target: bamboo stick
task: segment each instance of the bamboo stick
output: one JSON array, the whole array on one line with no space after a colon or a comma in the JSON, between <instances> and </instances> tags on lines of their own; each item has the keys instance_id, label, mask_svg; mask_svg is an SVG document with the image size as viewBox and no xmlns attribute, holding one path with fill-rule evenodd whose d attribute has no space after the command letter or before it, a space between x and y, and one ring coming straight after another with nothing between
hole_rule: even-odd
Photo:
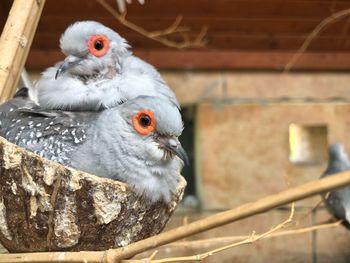
<instances>
[{"instance_id":1,"label":"bamboo stick","mask_svg":"<svg viewBox=\"0 0 350 263\"><path fill-rule=\"evenodd\" d=\"M0 254L0 262L5 263L17 263L21 262L32 263L40 263L55 262L60 263L64 262L69 263L99 263L103 262L104 255L103 251L84 251L80 252L52 252L32 253L10 254Z\"/></svg>"},{"instance_id":2,"label":"bamboo stick","mask_svg":"<svg viewBox=\"0 0 350 263\"><path fill-rule=\"evenodd\" d=\"M0 63L0 103L5 101L10 98L14 94L16 86L29 51L44 4L46 0L14 0L12 7L0 38L0 48L1 52Z\"/></svg>"},{"instance_id":3,"label":"bamboo stick","mask_svg":"<svg viewBox=\"0 0 350 263\"><path fill-rule=\"evenodd\" d=\"M162 246L159 250L171 249L172 250L180 250L185 248L193 250L197 250L206 247L210 247L226 245L236 242L244 240L249 238L251 236L245 235L241 235L239 236L228 236L208 238L207 239L191 240L180 241L169 244ZM339 220L334 222L328 223L324 223L301 228L292 229L275 232L269 235L264 237L263 239L269 239L277 237L289 236L294 235L299 235L316 231L322 230L329 229L341 226L342 221ZM128 262L130 260L124 260Z\"/></svg>"},{"instance_id":4,"label":"bamboo stick","mask_svg":"<svg viewBox=\"0 0 350 263\"><path fill-rule=\"evenodd\" d=\"M263 198L257 201L245 204L236 208L220 213L211 216L160 234L156 236L136 242L124 248L109 250L106 255L105 263L119 262L122 259L129 258L148 249L154 248L198 233L226 224L255 215L286 204L306 198L311 196L329 191L336 188L350 184L350 172L348 171L336 175L317 180L312 181L304 184Z\"/></svg>"},{"instance_id":5,"label":"bamboo stick","mask_svg":"<svg viewBox=\"0 0 350 263\"><path fill-rule=\"evenodd\" d=\"M36 253L4 254L0 255L0 262L13 263L23 262L32 263L55 262L61 262L82 263L86 262L93 263L115 263L145 251L192 235L229 223L255 215L283 205L329 191L350 184L350 170L336 175L309 182L304 184L263 198L257 201L245 204L236 208L223 212L214 215L171 230L160 234L134 243L119 249L111 249L107 251L87 252L61 252L49 253L51 252Z\"/></svg>"}]
</instances>

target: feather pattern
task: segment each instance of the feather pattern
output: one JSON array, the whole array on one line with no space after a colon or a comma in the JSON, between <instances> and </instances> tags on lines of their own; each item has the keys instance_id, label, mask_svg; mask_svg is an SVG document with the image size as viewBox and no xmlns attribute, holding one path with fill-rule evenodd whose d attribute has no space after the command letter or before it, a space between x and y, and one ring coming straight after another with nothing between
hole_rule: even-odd
<instances>
[{"instance_id":1,"label":"feather pattern","mask_svg":"<svg viewBox=\"0 0 350 263\"><path fill-rule=\"evenodd\" d=\"M22 97L15 98L0 106L0 135L13 143L35 152L46 158L74 168L100 176L114 179L130 184L140 195L144 195L153 201L162 200L168 202L178 182L180 172L183 166L183 161L174 154L168 154L158 137L167 138L178 148L182 145L176 145L177 139L181 134L183 127L181 116L176 106L166 100L148 96L141 96L113 108L97 112L70 112L55 110L44 110L26 98ZM146 135L139 134L133 125L132 116L146 109L154 113L156 123L154 131Z\"/></svg>"}]
</instances>

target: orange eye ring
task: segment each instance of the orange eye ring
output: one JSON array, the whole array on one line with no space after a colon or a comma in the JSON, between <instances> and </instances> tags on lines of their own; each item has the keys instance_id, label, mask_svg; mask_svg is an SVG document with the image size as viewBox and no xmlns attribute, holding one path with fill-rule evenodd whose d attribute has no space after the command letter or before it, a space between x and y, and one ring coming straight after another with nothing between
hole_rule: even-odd
<instances>
[{"instance_id":1,"label":"orange eye ring","mask_svg":"<svg viewBox=\"0 0 350 263\"><path fill-rule=\"evenodd\" d=\"M108 52L109 48L109 40L106 36L102 35L94 35L92 36L91 36L88 42L88 49L91 54L97 57L99 57L103 56Z\"/></svg>"},{"instance_id":2,"label":"orange eye ring","mask_svg":"<svg viewBox=\"0 0 350 263\"><path fill-rule=\"evenodd\" d=\"M133 126L138 133L142 135L147 135L155 130L156 122L156 120L153 112L151 111L146 110L142 110L140 111L132 117Z\"/></svg>"}]
</instances>

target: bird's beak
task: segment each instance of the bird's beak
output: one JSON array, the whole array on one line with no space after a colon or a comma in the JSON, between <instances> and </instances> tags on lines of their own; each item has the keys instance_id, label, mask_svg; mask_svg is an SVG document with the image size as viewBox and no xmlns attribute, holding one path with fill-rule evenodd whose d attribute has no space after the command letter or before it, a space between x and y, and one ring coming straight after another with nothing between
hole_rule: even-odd
<instances>
[{"instance_id":1,"label":"bird's beak","mask_svg":"<svg viewBox=\"0 0 350 263\"><path fill-rule=\"evenodd\" d=\"M187 167L189 164L189 159L187 154L180 143L177 138L169 137L158 137L157 139L161 146L172 153L180 158L184 163Z\"/></svg>"},{"instance_id":2,"label":"bird's beak","mask_svg":"<svg viewBox=\"0 0 350 263\"><path fill-rule=\"evenodd\" d=\"M72 55L70 55L66 57L66 58L63 62L59 67L55 75L55 79L57 79L59 75L60 75L69 69L74 67L78 65L84 58L77 57Z\"/></svg>"}]
</instances>

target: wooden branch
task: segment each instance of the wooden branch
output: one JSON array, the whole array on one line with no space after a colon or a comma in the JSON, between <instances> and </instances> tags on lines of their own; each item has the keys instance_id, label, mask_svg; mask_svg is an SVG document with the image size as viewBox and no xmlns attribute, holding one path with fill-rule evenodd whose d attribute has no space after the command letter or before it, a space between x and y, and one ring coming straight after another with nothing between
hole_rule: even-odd
<instances>
[{"instance_id":1,"label":"wooden branch","mask_svg":"<svg viewBox=\"0 0 350 263\"><path fill-rule=\"evenodd\" d=\"M154 263L178 262L186 262L201 261L208 257L220 252L236 247L247 244L251 244L259 240L267 237L291 223L294 215L295 210L295 206L293 202L290 214L288 218L281 223L273 227L269 230L261 234L256 234L254 231L250 236L243 240L226 245L203 253L191 256L179 257L175 257L156 260L153 260Z\"/></svg>"},{"instance_id":2,"label":"wooden branch","mask_svg":"<svg viewBox=\"0 0 350 263\"><path fill-rule=\"evenodd\" d=\"M166 248L184 248L184 247L193 249L193 250L201 248L204 246L220 243L229 243L249 238L249 236L231 236L227 237L218 237L198 240L188 241L181 241L169 244L164 246ZM342 220L338 220L338 221L330 223L325 223L317 225L310 226L302 228L292 229L281 231L275 232L270 235L265 237L264 239L268 239L276 237L296 235L304 234L309 233L315 231L327 229L336 227L341 226Z\"/></svg>"},{"instance_id":3,"label":"wooden branch","mask_svg":"<svg viewBox=\"0 0 350 263\"><path fill-rule=\"evenodd\" d=\"M0 38L0 48L1 52L0 63L0 103L4 102L14 94L16 86L29 51L39 20L45 1L46 0L15 0L10 11L8 18Z\"/></svg>"},{"instance_id":4,"label":"wooden branch","mask_svg":"<svg viewBox=\"0 0 350 263\"><path fill-rule=\"evenodd\" d=\"M243 240L251 237L246 235L242 235L240 236L226 236L210 238L206 239L194 240L190 240L180 241L168 244L160 247L159 250L170 249L180 249L187 248L192 250L196 250L201 248L215 245L226 244ZM328 223L324 223L310 226L302 228L291 229L275 232L267 236L263 238L265 239L294 235L306 234L314 231L323 230L327 229L334 228L341 226L342 220L339 220L334 222ZM131 262L127 260L123 260L123 262Z\"/></svg>"},{"instance_id":5,"label":"wooden branch","mask_svg":"<svg viewBox=\"0 0 350 263\"><path fill-rule=\"evenodd\" d=\"M188 48L195 48L204 47L205 45L204 37L205 37L207 31L207 27L203 27L194 39L190 40L185 39L185 37L183 41L174 41L165 37L169 35L177 33L182 33L189 30L187 27L179 27L180 23L181 23L182 17L178 16L175 20L172 25L167 28L163 30L152 31L150 32L143 28L131 22L126 19L126 12L120 13L112 7L104 0L96 0L102 6L114 17L122 24L130 29L146 37L163 44L164 45L169 47L181 49Z\"/></svg>"},{"instance_id":6,"label":"wooden branch","mask_svg":"<svg viewBox=\"0 0 350 263\"><path fill-rule=\"evenodd\" d=\"M264 233L258 235L253 233L251 236L242 236L222 237L209 239L190 241L177 242L169 245L162 246L159 250L155 250L149 258L122 260L121 263L140 263L149 262L155 263L178 262L190 261L188 262L200 261L216 253L242 245L251 244L259 240L283 236L302 234L309 233L315 231L337 227L341 225L341 220L336 222L325 224L316 225L304 228L282 231L277 231L286 226L290 223L289 217L288 219ZM159 252L161 250L166 250L169 255L173 254L177 252L176 249L181 251L185 248L190 249L191 251L204 249L202 248L215 245L221 244L221 247L196 255L179 257L174 257L155 259L150 261L150 257L154 258L154 254Z\"/></svg>"},{"instance_id":7,"label":"wooden branch","mask_svg":"<svg viewBox=\"0 0 350 263\"><path fill-rule=\"evenodd\" d=\"M327 26L332 23L336 22L338 20L350 15L350 8L335 13L321 21L315 28L307 37L303 44L302 45L299 49L288 62L285 66L284 68L284 72L289 72L296 62L302 55L306 50L315 37Z\"/></svg>"},{"instance_id":8,"label":"wooden branch","mask_svg":"<svg viewBox=\"0 0 350 263\"><path fill-rule=\"evenodd\" d=\"M171 25L166 29L162 30L158 30L154 31L148 33L148 36L152 38L168 35L176 33L189 31L190 29L186 27L179 27L181 22L183 18L180 14L175 20L172 25Z\"/></svg>"},{"instance_id":9,"label":"wooden branch","mask_svg":"<svg viewBox=\"0 0 350 263\"><path fill-rule=\"evenodd\" d=\"M118 0L116 1L117 3L118 8L121 13L126 12L126 3L127 3L131 4L131 0ZM138 0L138 2L142 5L144 4L145 0Z\"/></svg>"},{"instance_id":10,"label":"wooden branch","mask_svg":"<svg viewBox=\"0 0 350 263\"><path fill-rule=\"evenodd\" d=\"M23 260L28 263L61 262L63 257L67 262L78 263L84 263L87 259L89 263L115 263L128 258L145 251L201 232L226 224L258 214L283 205L329 191L350 184L350 171L332 176L309 182L305 184L274 194L268 196L257 201L245 204L236 208L211 216L171 230L150 238L139 241L119 249L113 249L102 252L76 252L54 253L16 254L0 255L0 262L14 263Z\"/></svg>"}]
</instances>

